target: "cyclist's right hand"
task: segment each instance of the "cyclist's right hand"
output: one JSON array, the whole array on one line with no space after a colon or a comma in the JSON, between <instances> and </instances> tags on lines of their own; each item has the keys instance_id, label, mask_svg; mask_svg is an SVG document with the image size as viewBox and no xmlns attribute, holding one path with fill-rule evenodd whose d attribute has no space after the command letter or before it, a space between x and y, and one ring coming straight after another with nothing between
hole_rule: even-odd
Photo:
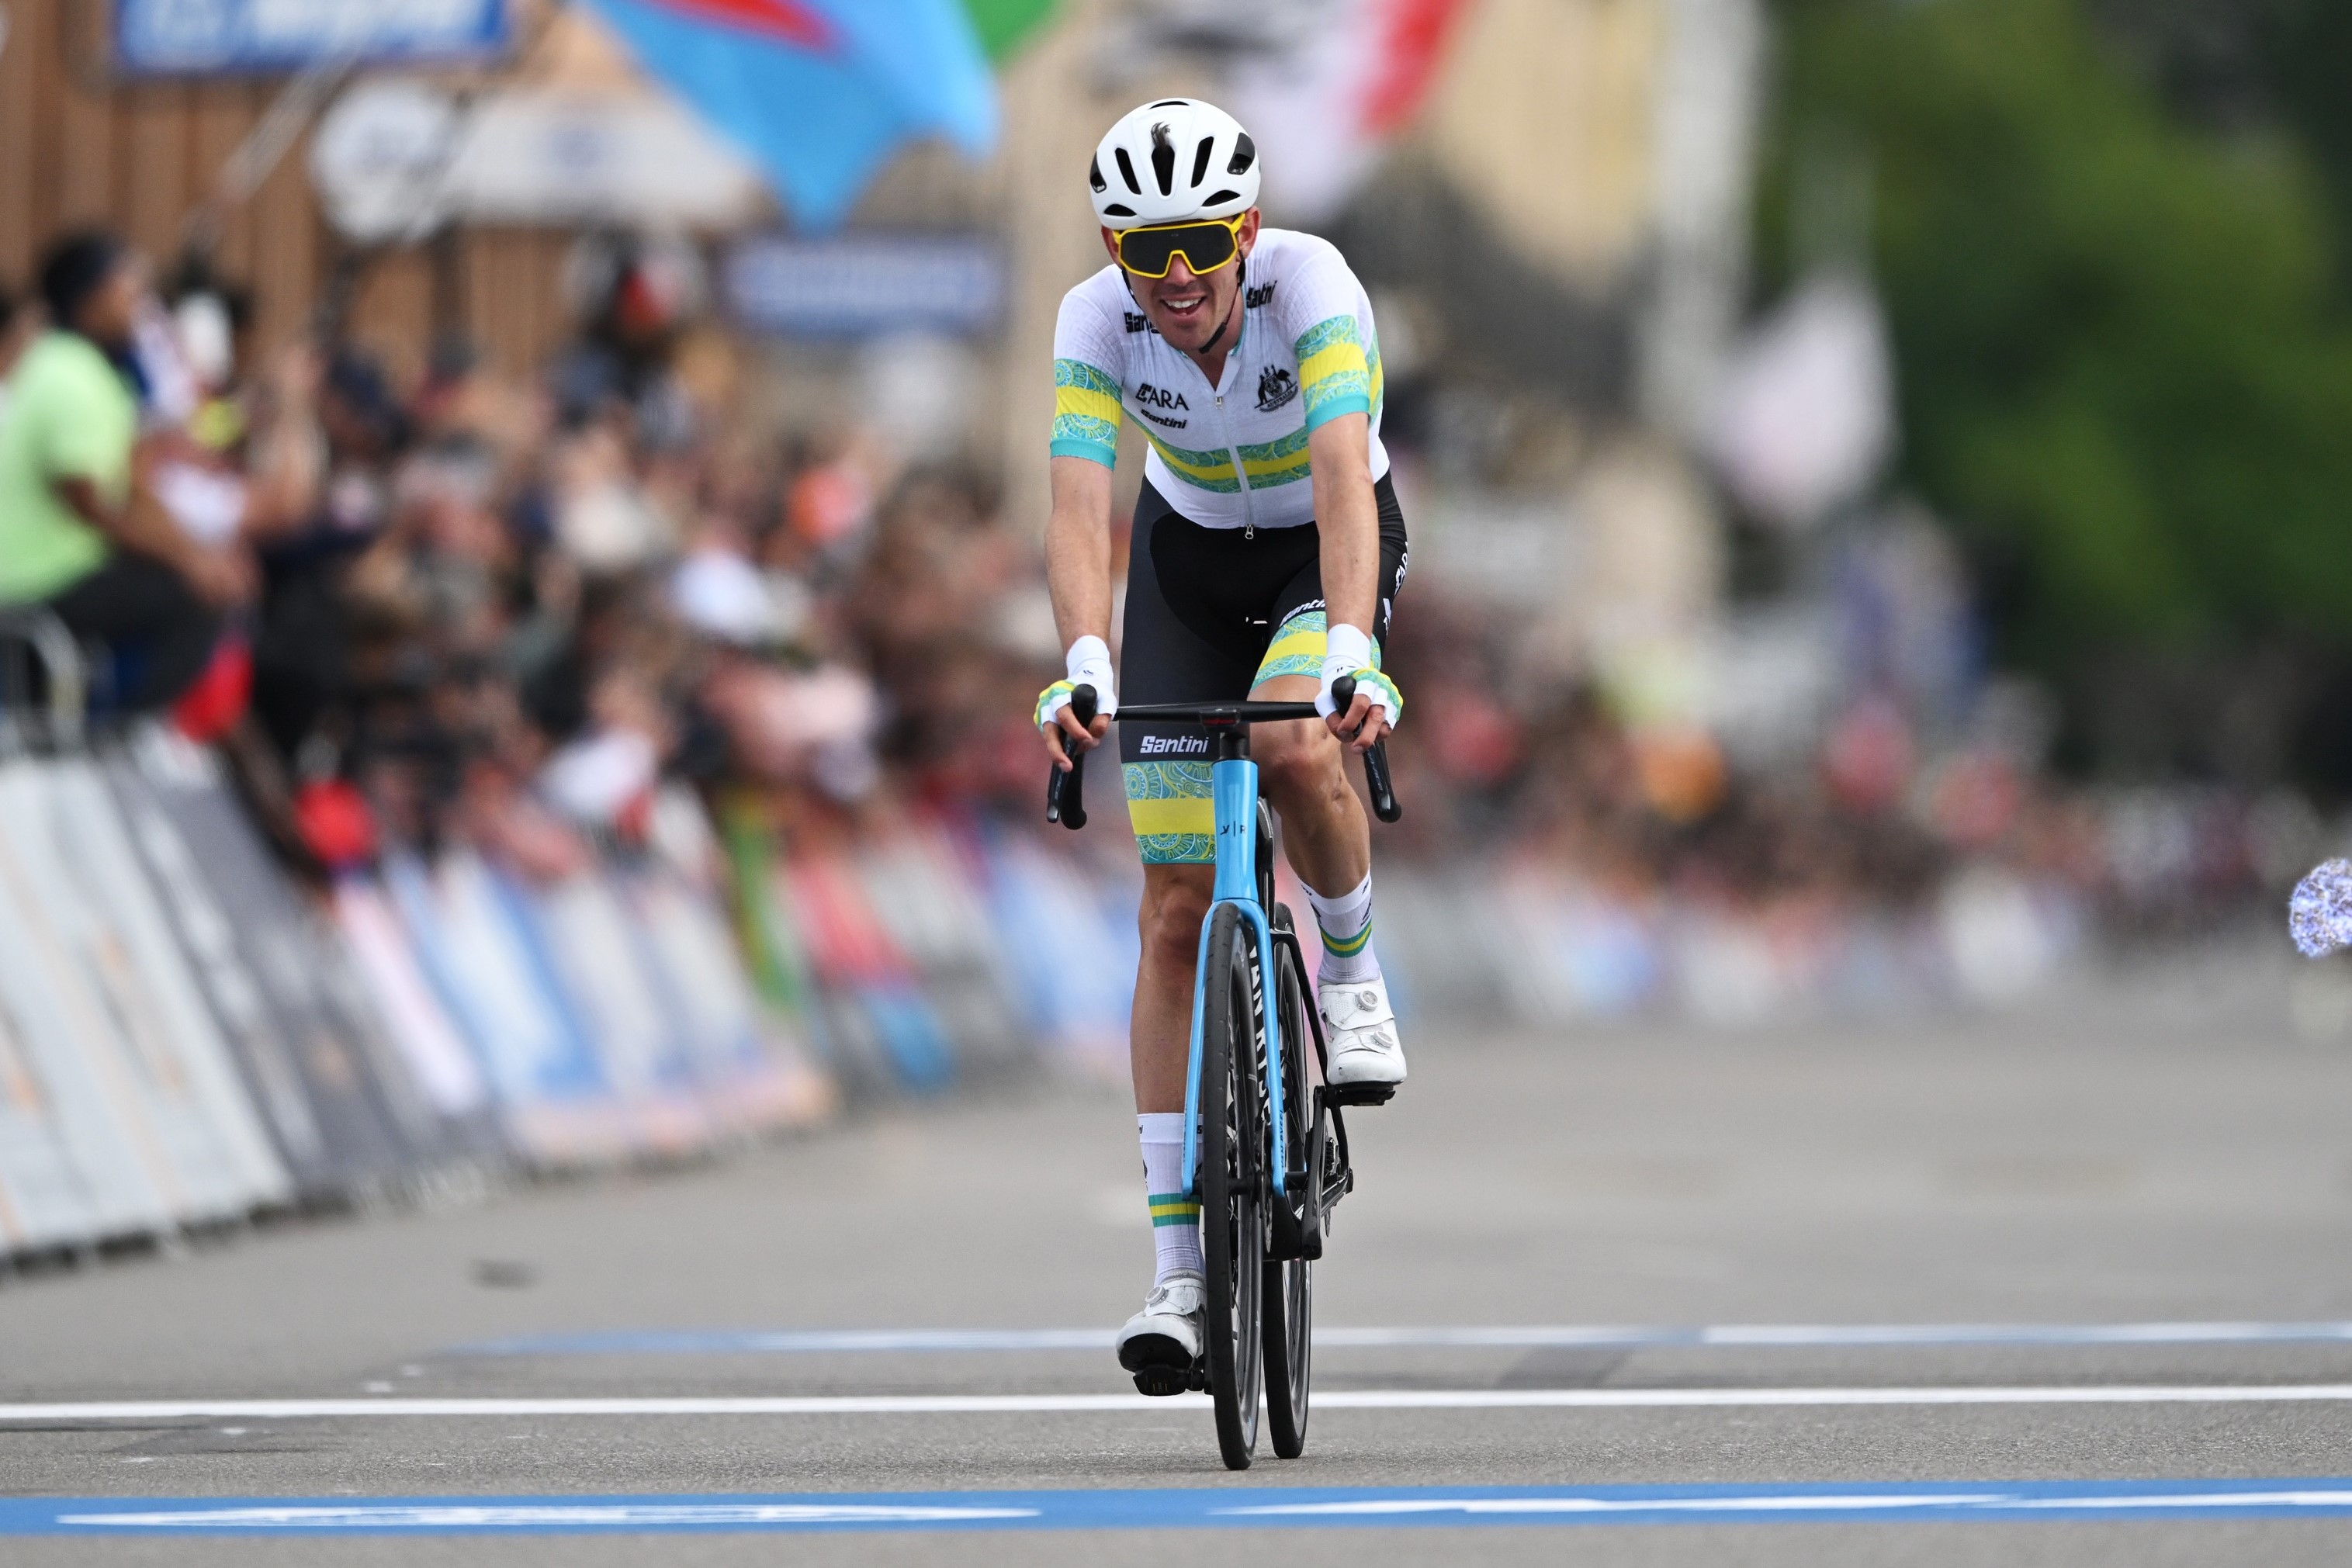
<instances>
[{"instance_id":1,"label":"cyclist's right hand","mask_svg":"<svg viewBox=\"0 0 2352 1568\"><path fill-rule=\"evenodd\" d=\"M1071 757L1094 748L1107 734L1111 716L1117 711L1113 673L1108 646L1100 637L1085 636L1074 643L1066 654L1067 678L1053 683L1040 695L1034 718L1055 766L1066 772L1071 766ZM1097 714L1091 726L1082 725L1069 705L1072 694L1079 685L1093 686L1097 698Z\"/></svg>"}]
</instances>

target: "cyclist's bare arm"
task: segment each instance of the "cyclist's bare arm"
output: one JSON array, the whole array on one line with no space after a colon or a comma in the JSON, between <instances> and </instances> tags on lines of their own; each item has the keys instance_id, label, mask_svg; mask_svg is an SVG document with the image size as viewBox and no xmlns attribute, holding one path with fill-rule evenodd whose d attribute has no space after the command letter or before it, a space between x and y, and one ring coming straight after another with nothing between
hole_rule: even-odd
<instances>
[{"instance_id":1,"label":"cyclist's bare arm","mask_svg":"<svg viewBox=\"0 0 2352 1568\"><path fill-rule=\"evenodd\" d=\"M1086 457L1056 456L1050 460L1051 511L1045 537L1047 580L1059 634L1066 648L1086 635L1109 639L1112 611L1110 519L1113 470ZM1066 706L1056 716L1057 729L1045 731L1043 741L1057 766L1066 765L1064 737L1076 740L1082 749L1091 749L1108 730L1109 718L1098 716L1089 732ZM1366 571L1369 583L1376 568Z\"/></svg>"},{"instance_id":2,"label":"cyclist's bare arm","mask_svg":"<svg viewBox=\"0 0 2352 1568\"><path fill-rule=\"evenodd\" d=\"M1320 535L1320 562L1328 622L1369 630L1376 624L1380 549L1378 508L1369 457L1369 420L1363 413L1350 413L1328 420L1310 433L1308 442L1316 517ZM1345 715L1335 714L1328 722L1334 733L1352 737L1355 750L1366 750L1388 731L1390 716L1367 723L1373 707L1369 695L1360 692Z\"/></svg>"}]
</instances>

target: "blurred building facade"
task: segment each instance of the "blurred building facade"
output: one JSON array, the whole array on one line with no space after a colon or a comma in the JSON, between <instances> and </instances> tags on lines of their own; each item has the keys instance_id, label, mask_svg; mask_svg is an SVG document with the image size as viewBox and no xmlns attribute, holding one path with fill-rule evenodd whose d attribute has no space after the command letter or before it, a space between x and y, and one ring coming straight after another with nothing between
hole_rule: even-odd
<instances>
[{"instance_id":1,"label":"blurred building facade","mask_svg":"<svg viewBox=\"0 0 2352 1568\"><path fill-rule=\"evenodd\" d=\"M1423 7L1443 33L1433 80L1341 211L1311 214L1404 298L1430 347L1605 413L1686 423L1738 304L1761 23L1758 0L1465 0ZM126 78L110 72L107 7L74 0L10 0L0 60L0 279L23 287L44 244L65 229L100 222L121 229L165 268L206 236L218 276L251 295L254 350L267 352L337 311L351 336L413 373L436 340L463 338L492 365L516 374L533 369L565 335L562 258L579 224L459 214L412 243L355 244L331 223L312 175L317 124L295 135L247 198L221 201L224 171L290 86L287 78ZM1059 295L1101 260L1076 176L1103 125L1141 94L1224 91L1266 31L1240 22L1243 8L1152 0L1070 0L1003 65L1002 150L984 168L928 145L904 153L861 204L855 227L982 234L1002 248L1008 284L1000 329L975 340L981 375L1002 393L976 400L972 445L1001 467L1020 512L1043 516L1035 434L1049 422L1048 344ZM546 0L515 0L511 59L495 69L433 72L434 84L467 101L524 90L637 107L656 97L606 34L578 8ZM1298 0L1246 9L1304 34L1363 23L1349 7ZM823 352L803 357L821 380L841 367ZM755 206L740 226L771 226L776 211Z\"/></svg>"}]
</instances>

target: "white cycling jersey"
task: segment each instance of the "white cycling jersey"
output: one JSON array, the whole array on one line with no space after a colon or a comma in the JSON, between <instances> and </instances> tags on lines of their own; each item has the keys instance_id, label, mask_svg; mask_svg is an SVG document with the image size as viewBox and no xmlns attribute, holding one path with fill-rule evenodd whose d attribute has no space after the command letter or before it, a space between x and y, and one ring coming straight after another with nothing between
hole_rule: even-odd
<instances>
[{"instance_id":1,"label":"white cycling jersey","mask_svg":"<svg viewBox=\"0 0 2352 1568\"><path fill-rule=\"evenodd\" d=\"M1150 444L1146 476L1171 507L1197 525L1223 528L1293 527L1314 518L1307 445L1309 433L1328 420L1356 412L1369 415L1370 474L1377 482L1390 468L1380 437L1383 379L1370 300L1336 247L1316 235L1263 227L1253 254L1244 260L1242 327L1215 388L1192 360L1165 342L1144 317L1118 266L1108 266L1065 295L1055 341L1056 401L1051 452L1114 465L1121 413L1134 418Z\"/></svg>"}]
</instances>

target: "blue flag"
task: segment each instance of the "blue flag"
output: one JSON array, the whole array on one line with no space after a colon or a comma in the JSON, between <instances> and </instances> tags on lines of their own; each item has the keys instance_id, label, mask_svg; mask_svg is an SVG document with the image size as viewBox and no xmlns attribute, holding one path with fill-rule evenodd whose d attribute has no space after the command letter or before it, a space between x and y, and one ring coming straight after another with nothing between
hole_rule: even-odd
<instances>
[{"instance_id":1,"label":"blue flag","mask_svg":"<svg viewBox=\"0 0 2352 1568\"><path fill-rule=\"evenodd\" d=\"M905 141L936 132L975 157L992 151L997 131L994 79L961 0L589 0L592 8L621 36L641 65L761 164L798 225L819 230L836 225L882 164Z\"/></svg>"}]
</instances>

